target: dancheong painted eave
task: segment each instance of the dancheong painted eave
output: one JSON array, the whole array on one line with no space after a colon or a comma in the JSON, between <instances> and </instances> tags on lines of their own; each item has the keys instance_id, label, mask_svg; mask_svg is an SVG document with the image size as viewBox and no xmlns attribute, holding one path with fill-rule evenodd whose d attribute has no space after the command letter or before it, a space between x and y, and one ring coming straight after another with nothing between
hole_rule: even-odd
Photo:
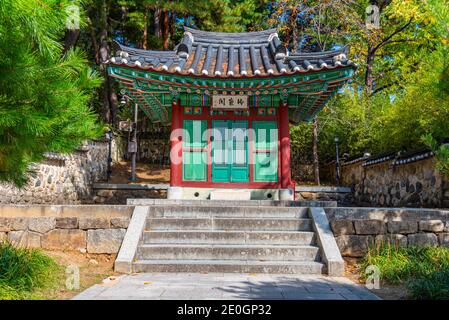
<instances>
[{"instance_id":1,"label":"dancheong painted eave","mask_svg":"<svg viewBox=\"0 0 449 320\"><path fill-rule=\"evenodd\" d=\"M275 29L257 32L233 33L208 32L185 28L184 38L172 51L159 51L136 49L114 43L114 55L108 62L108 74L118 81L123 89L136 101L152 122L159 122L166 125L170 123L171 101L180 99L192 106L209 104L211 95L218 94L237 94L249 96L251 107L272 105L278 107L280 99L289 106L290 121L294 123L311 120L330 98L335 95L344 84L351 79L357 66L347 58L347 48L322 52L308 52L290 53L281 43Z\"/></svg>"}]
</instances>

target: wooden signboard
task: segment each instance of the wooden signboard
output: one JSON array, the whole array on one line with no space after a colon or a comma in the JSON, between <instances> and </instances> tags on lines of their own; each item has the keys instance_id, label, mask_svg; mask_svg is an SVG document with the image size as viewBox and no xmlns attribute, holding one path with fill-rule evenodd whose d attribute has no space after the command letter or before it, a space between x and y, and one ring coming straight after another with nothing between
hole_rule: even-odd
<instances>
[{"instance_id":1,"label":"wooden signboard","mask_svg":"<svg viewBox=\"0 0 449 320\"><path fill-rule=\"evenodd\" d=\"M213 95L212 98L212 109L215 110L248 110L249 106L249 101L248 96L240 95Z\"/></svg>"}]
</instances>

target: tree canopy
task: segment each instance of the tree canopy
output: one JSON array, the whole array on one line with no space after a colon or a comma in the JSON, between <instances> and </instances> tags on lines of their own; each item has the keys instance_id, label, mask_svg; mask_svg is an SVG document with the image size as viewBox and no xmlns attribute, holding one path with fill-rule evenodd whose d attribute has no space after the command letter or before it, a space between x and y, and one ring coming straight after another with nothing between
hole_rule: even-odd
<instances>
[{"instance_id":1,"label":"tree canopy","mask_svg":"<svg viewBox=\"0 0 449 320\"><path fill-rule=\"evenodd\" d=\"M38 0L2 0L0 4L0 73L0 180L10 181L20 185L25 182L28 164L42 160L44 153L49 151L70 152L84 140L97 137L101 132L95 113L90 110L89 104L94 88L100 84L100 80L88 66L84 54L77 49L69 49L63 54L64 47L60 41L64 33L68 12L67 8L73 1L45 1L45 6Z\"/></svg>"},{"instance_id":2,"label":"tree canopy","mask_svg":"<svg viewBox=\"0 0 449 320\"><path fill-rule=\"evenodd\" d=\"M171 49L181 38L183 25L206 30L234 32L262 30L273 27L278 29L285 45L292 50L307 51L319 51L348 45L349 55L359 66L354 80L332 99L318 117L318 130L312 131L312 124L303 124L291 128L293 152L301 154L300 162L311 163L312 142L318 138L319 155L324 162L332 160L335 154L334 137L340 137L342 152L352 157L360 156L364 152L376 153L414 149L430 144L422 137L430 135L435 143L449 140L449 63L448 59L449 29L449 0L206 0L189 1L159 0L3 0L0 4L0 154L0 179L22 183L29 163L40 160L45 151L69 152L83 140L98 136L101 132L100 121L114 128L122 114L129 111L118 106L115 85L108 78L103 63L109 58L111 41L116 40L126 45L147 49ZM79 28L67 28L68 5L76 5L80 7L81 23Z\"/></svg>"}]
</instances>

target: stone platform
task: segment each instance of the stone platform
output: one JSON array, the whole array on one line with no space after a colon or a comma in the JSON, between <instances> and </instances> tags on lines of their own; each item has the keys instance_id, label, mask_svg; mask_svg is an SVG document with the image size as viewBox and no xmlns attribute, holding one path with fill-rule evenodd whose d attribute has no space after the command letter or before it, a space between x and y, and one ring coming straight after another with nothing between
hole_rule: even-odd
<instances>
[{"instance_id":1,"label":"stone platform","mask_svg":"<svg viewBox=\"0 0 449 320\"><path fill-rule=\"evenodd\" d=\"M378 297L362 286L354 283L347 278L337 277L294 275L237 274L211 273L207 274L195 273L142 273L118 277L113 280L107 279L101 284L91 287L74 298L74 300L261 300L265 299L276 300L379 300Z\"/></svg>"}]
</instances>

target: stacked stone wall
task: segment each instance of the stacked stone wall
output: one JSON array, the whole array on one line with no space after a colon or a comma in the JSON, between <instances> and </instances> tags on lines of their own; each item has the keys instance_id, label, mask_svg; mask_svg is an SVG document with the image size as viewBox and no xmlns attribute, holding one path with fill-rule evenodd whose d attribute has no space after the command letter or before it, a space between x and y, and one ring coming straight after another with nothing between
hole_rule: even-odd
<instances>
[{"instance_id":1,"label":"stacked stone wall","mask_svg":"<svg viewBox=\"0 0 449 320\"><path fill-rule=\"evenodd\" d=\"M372 165L366 166L362 166L363 161L347 165L341 166L341 181L343 186L351 187L353 191L354 204L361 206L400 207L448 208L449 208L449 179L443 175L436 169L434 158L429 158L424 160L393 166L391 161L387 161ZM322 171L327 181L335 181L335 164L331 164Z\"/></svg>"},{"instance_id":2,"label":"stacked stone wall","mask_svg":"<svg viewBox=\"0 0 449 320\"><path fill-rule=\"evenodd\" d=\"M0 203L8 204L21 203L48 204L72 204L81 203L92 199L93 195L93 191L92 186L94 182L105 179L107 173L108 141L90 141L70 155L52 154L46 155L46 160L40 163L32 165L31 171L27 185L20 189L11 184L5 183L0 183Z\"/></svg>"},{"instance_id":3,"label":"stacked stone wall","mask_svg":"<svg viewBox=\"0 0 449 320\"><path fill-rule=\"evenodd\" d=\"M343 256L350 257L363 257L370 247L374 247L384 243L389 243L396 246L445 246L449 247L449 211L442 210L422 209L400 209L390 208L386 209L378 208L325 208L326 212L328 216L337 244Z\"/></svg>"},{"instance_id":4,"label":"stacked stone wall","mask_svg":"<svg viewBox=\"0 0 449 320\"><path fill-rule=\"evenodd\" d=\"M0 206L0 241L7 240L16 245L24 247L61 251L75 251L99 254L113 254L118 252L127 229L133 210L132 206Z\"/></svg>"}]
</instances>

